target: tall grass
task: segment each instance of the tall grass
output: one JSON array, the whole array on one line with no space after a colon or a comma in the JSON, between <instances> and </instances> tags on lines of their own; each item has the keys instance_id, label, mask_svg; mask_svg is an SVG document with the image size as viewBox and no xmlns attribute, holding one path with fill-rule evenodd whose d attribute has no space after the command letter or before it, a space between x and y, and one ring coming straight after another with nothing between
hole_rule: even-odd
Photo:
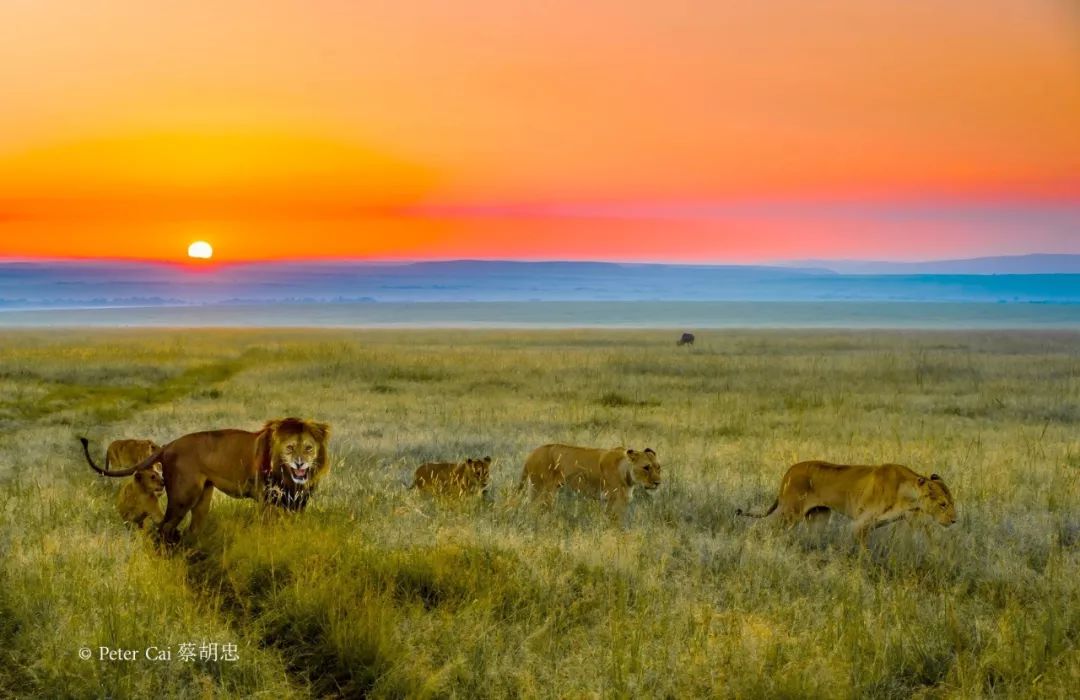
<instances>
[{"instance_id":1,"label":"tall grass","mask_svg":"<svg viewBox=\"0 0 1080 700\"><path fill-rule=\"evenodd\" d=\"M1080 677L1080 335L1065 333L701 332L694 348L676 348L670 332L265 331L53 331L8 334L0 348L0 694L33 697L441 697L572 696L891 697L1074 696ZM217 495L203 536L170 554L119 522L112 503L119 482L96 477L82 461L74 435L86 432L99 444L121 437L169 438L212 427L257 427L267 418L291 413L333 423L334 470L305 514L261 513L254 503ZM813 457L854 463L900 462L944 477L959 501L960 523L948 530L882 529L862 553L839 518L820 531L784 531L734 518L735 508L767 506L788 463ZM599 504L565 496L550 513L520 500L515 487L527 451L547 441L657 449L667 481L658 493L638 495L624 528L612 527ZM493 501L434 501L403 488L412 469L424 460L493 455ZM237 644L239 661L98 661L98 646L134 649L203 641Z\"/></svg>"}]
</instances>

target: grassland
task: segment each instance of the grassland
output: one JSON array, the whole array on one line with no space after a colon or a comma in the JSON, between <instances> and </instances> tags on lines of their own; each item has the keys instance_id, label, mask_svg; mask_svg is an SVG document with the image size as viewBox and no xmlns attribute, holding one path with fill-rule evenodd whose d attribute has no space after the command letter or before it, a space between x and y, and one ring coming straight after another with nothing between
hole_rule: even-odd
<instances>
[{"instance_id":1,"label":"grassland","mask_svg":"<svg viewBox=\"0 0 1080 700\"><path fill-rule=\"evenodd\" d=\"M0 345L0 696L39 697L820 697L1075 697L1080 670L1080 333L700 332L695 348L676 348L670 331L73 331L8 332ZM210 427L257 428L265 419L288 414L316 417L335 425L333 471L307 513L262 515L254 504L217 495L204 535L168 556L118 521L112 502L119 482L94 476L81 460L75 435L88 434L101 450L114 437L148 437L160 441ZM822 532L784 531L733 517L736 507L769 505L786 465L811 457L861 463L895 461L944 476L958 499L960 522L925 534L893 526L874 533L868 553L858 550L839 518ZM568 496L549 513L517 504L513 491L524 455L537 444L554 441L655 448L668 481L655 497L638 496L625 528L611 527L598 505ZM454 504L426 499L402 487L421 460L495 456L493 501ZM179 661L178 646L191 641L237 644L238 661ZM139 650L135 661L99 661L99 646ZM149 645L173 649L172 662L151 662L140 656Z\"/></svg>"}]
</instances>

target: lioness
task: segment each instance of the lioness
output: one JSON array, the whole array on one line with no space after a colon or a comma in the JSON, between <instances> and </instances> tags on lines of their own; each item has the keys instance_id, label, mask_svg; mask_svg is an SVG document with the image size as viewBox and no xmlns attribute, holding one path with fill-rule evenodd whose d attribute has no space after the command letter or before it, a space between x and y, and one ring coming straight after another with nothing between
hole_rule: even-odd
<instances>
[{"instance_id":1,"label":"lioness","mask_svg":"<svg viewBox=\"0 0 1080 700\"><path fill-rule=\"evenodd\" d=\"M482 459L468 459L459 463L427 463L417 468L414 474L413 488L443 495L468 495L486 492L490 478L490 467L492 460L489 456Z\"/></svg>"},{"instance_id":2,"label":"lioness","mask_svg":"<svg viewBox=\"0 0 1080 700\"><path fill-rule=\"evenodd\" d=\"M131 480L123 484L117 496L117 508L123 520L141 528L146 524L145 519L149 518L151 524L158 525L163 521L164 515L158 500L165 489L163 476L160 470L160 463L156 463L150 468L136 472Z\"/></svg>"},{"instance_id":3,"label":"lioness","mask_svg":"<svg viewBox=\"0 0 1080 700\"><path fill-rule=\"evenodd\" d=\"M792 525L802 518L809 519L833 509L853 519L852 529L855 536L863 544L871 530L899 519L909 520L921 515L928 516L946 527L956 522L957 515L952 495L942 479L936 473L927 478L902 465L886 464L878 466L840 465L819 461L807 461L791 466L783 478L777 499L765 514L752 514L737 510L738 515L763 518L775 513L787 524Z\"/></svg>"},{"instance_id":4,"label":"lioness","mask_svg":"<svg viewBox=\"0 0 1080 700\"><path fill-rule=\"evenodd\" d=\"M156 462L161 462L168 501L160 532L166 542L178 540L177 527L188 512L193 513L188 533L197 534L208 511L215 487L233 498L250 498L292 509L303 509L312 490L329 469L327 446L330 431L327 424L292 418L269 420L259 432L229 429L193 433L181 437L163 446L134 466L120 471L104 470L93 463L86 438L80 438L87 461L94 470L107 476L127 476L149 468Z\"/></svg>"},{"instance_id":5,"label":"lioness","mask_svg":"<svg viewBox=\"0 0 1080 700\"><path fill-rule=\"evenodd\" d=\"M578 447L559 444L549 444L536 448L527 458L522 472L521 489L530 487L544 500L551 502L560 489L566 486L578 492L604 500L611 515L622 517L637 485L652 491L661 484L661 468L654 451L648 448L641 452L621 447L609 449Z\"/></svg>"}]
</instances>

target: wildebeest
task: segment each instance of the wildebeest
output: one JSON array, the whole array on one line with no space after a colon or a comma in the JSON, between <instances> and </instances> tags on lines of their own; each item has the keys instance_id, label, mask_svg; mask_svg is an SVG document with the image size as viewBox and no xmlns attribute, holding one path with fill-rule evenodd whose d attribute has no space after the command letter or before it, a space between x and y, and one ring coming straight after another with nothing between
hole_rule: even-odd
<instances>
[{"instance_id":1,"label":"wildebeest","mask_svg":"<svg viewBox=\"0 0 1080 700\"><path fill-rule=\"evenodd\" d=\"M693 345L695 340L695 336L691 333L683 333L681 337L677 342L677 346L689 345Z\"/></svg>"}]
</instances>

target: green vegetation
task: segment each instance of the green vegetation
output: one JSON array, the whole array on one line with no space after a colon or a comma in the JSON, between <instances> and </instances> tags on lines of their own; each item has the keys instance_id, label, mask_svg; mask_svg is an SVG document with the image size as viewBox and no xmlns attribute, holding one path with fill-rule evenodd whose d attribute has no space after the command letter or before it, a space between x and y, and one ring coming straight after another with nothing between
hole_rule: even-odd
<instances>
[{"instance_id":1,"label":"green vegetation","mask_svg":"<svg viewBox=\"0 0 1080 700\"><path fill-rule=\"evenodd\" d=\"M0 345L0 696L41 697L695 697L1072 697L1080 677L1080 333L699 332L694 348L675 348L676 333L647 331L116 331L8 332ZM216 495L205 534L171 555L120 522L112 503L121 480L95 476L82 460L75 435L88 434L100 453L110 439L141 436L163 442L188 432L219 427L258 428L265 419L294 413L333 424L334 470L305 514L264 513L253 503ZM961 521L951 529L884 528L861 553L838 517L821 532L784 531L734 516L735 508L766 508L788 464L813 457L853 463L898 462L943 476L956 496ZM657 449L668 480L658 493L637 495L625 528L611 527L600 505L567 495L550 513L521 502L514 489L527 451L547 441ZM404 489L413 468L425 460L493 455L493 501L438 502ZM239 661L179 661L178 646L192 641L236 644ZM99 661L99 646L138 650L134 661ZM172 648L171 663L141 658L149 645Z\"/></svg>"}]
</instances>

